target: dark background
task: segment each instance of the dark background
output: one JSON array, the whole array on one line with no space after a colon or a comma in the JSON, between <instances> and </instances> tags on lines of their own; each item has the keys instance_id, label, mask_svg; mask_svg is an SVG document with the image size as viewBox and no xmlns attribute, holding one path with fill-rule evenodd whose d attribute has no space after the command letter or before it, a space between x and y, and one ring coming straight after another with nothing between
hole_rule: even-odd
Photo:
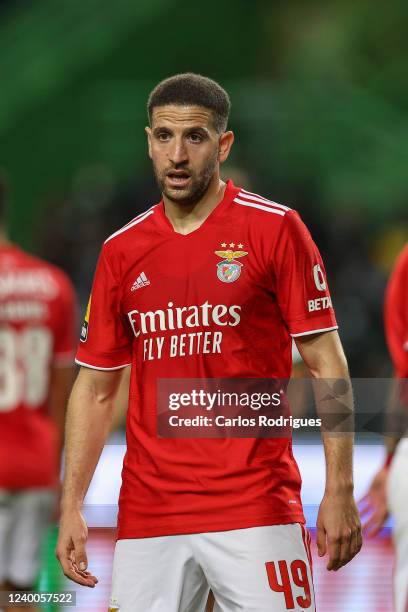
<instances>
[{"instance_id":1,"label":"dark background","mask_svg":"<svg viewBox=\"0 0 408 612\"><path fill-rule=\"evenodd\" d=\"M230 93L233 103L230 127L237 133L232 158L224 173L245 176L247 188L297 209L309 227L324 257L343 340L353 376L388 376L391 370L383 336L382 309L384 287L393 261L407 239L408 89L406 82L408 3L401 2L382 3L365 0L304 1L230 0L188 3L177 0L36 0L3 0L0 4L0 163L10 178L12 190L11 238L64 267L74 280L82 305L86 302L99 246L105 237L158 199L145 144L146 98L156 82L174 73L190 70L216 78Z\"/></svg>"}]
</instances>

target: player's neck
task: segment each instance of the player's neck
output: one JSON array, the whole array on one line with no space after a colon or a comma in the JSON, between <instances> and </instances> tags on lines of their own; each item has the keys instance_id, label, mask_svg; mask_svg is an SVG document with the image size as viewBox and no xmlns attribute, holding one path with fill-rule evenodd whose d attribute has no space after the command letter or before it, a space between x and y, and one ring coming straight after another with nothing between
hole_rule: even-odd
<instances>
[{"instance_id":1,"label":"player's neck","mask_svg":"<svg viewBox=\"0 0 408 612\"><path fill-rule=\"evenodd\" d=\"M217 173L211 181L209 186L203 197L196 203L191 205L179 204L169 199L163 194L163 198L166 215L176 232L185 235L197 229L202 225L210 214L223 199L226 186Z\"/></svg>"}]
</instances>

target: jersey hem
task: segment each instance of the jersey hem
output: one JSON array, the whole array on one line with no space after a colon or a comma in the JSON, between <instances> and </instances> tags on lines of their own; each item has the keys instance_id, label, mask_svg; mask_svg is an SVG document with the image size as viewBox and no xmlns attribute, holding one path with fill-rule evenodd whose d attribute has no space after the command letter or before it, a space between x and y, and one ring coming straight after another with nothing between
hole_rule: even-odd
<instances>
[{"instance_id":1,"label":"jersey hem","mask_svg":"<svg viewBox=\"0 0 408 612\"><path fill-rule=\"evenodd\" d=\"M183 527L177 527L173 524L164 523L150 528L138 529L140 528L124 527L118 526L117 540L167 536L174 535L188 535L188 534L235 530L261 526L268 526L280 524L284 524L299 523L304 524L305 520L303 512L297 513L288 513L261 515L257 515L250 517L241 518L227 523L218 521L201 523L194 523L190 526L181 517L180 522Z\"/></svg>"}]
</instances>

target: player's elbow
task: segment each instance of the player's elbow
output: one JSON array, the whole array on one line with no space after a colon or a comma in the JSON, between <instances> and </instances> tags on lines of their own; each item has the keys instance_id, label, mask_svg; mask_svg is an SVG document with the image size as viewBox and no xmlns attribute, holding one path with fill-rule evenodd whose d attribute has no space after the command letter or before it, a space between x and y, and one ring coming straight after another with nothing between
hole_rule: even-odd
<instances>
[{"instance_id":1,"label":"player's elbow","mask_svg":"<svg viewBox=\"0 0 408 612\"><path fill-rule=\"evenodd\" d=\"M309 368L310 373L313 378L339 379L340 378L349 378L348 363L343 351L342 351L337 354L321 355L320 359L316 360L316 363L310 365Z\"/></svg>"},{"instance_id":2,"label":"player's elbow","mask_svg":"<svg viewBox=\"0 0 408 612\"><path fill-rule=\"evenodd\" d=\"M106 372L82 368L79 373L75 384L73 393L80 395L88 402L94 405L102 407L111 407L114 398L118 388L120 377L116 372Z\"/></svg>"}]
</instances>

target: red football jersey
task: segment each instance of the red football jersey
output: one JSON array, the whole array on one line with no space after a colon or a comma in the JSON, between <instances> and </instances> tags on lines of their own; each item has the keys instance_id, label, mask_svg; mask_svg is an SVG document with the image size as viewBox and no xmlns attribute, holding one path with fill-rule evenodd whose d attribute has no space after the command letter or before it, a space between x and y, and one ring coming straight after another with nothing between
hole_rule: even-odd
<instances>
[{"instance_id":1,"label":"red football jersey","mask_svg":"<svg viewBox=\"0 0 408 612\"><path fill-rule=\"evenodd\" d=\"M408 379L408 293L407 289L408 285L408 246L407 244L398 258L391 275L386 291L384 313L386 338L388 347L395 370L395 375L399 378ZM408 389L406 384L401 388L402 398L408 406Z\"/></svg>"},{"instance_id":2,"label":"red football jersey","mask_svg":"<svg viewBox=\"0 0 408 612\"><path fill-rule=\"evenodd\" d=\"M52 366L73 364L76 341L76 308L73 288L66 275L56 267L26 253L15 245L0 246L0 481L0 488L9 490L54 487L59 476L57 433L55 425L47 415L50 377Z\"/></svg>"},{"instance_id":3,"label":"red football jersey","mask_svg":"<svg viewBox=\"0 0 408 612\"><path fill-rule=\"evenodd\" d=\"M77 363L91 368L111 370L132 364L127 429L127 446L119 504L119 539L222 530L304 521L300 498L301 481L289 438L166 439L157 436L156 382L161 378L289 378L291 370L291 337L337 328L320 255L307 230L295 211L238 188L228 181L223 199L198 229L187 235L176 233L166 216L163 202L152 207L108 238L103 247L97 267L90 302L77 355Z\"/></svg>"}]
</instances>

